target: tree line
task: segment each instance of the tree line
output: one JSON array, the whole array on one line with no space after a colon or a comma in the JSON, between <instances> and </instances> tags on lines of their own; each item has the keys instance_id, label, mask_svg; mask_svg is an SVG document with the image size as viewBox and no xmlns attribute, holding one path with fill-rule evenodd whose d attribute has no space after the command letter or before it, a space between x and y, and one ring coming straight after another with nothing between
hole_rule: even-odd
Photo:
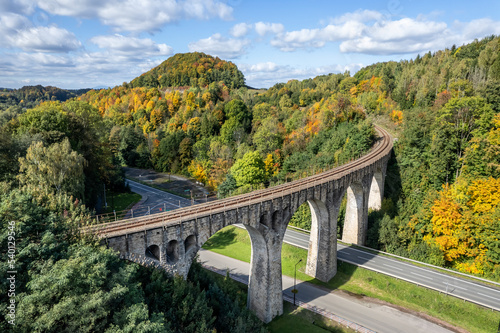
<instances>
[{"instance_id":1,"label":"tree line","mask_svg":"<svg viewBox=\"0 0 500 333\"><path fill-rule=\"evenodd\" d=\"M167 69L189 78L191 86L169 81L160 82L165 69L152 69L158 82L126 84L110 89L93 90L66 102L45 101L32 108L0 111L0 217L2 224L0 243L7 248L7 222L16 221L19 273L19 315L29 319L20 324L20 331L49 331L81 329L111 331L192 331L196 320L198 331L259 331L263 326L244 309L244 295L226 282L214 281L195 265L188 281L168 278L161 273L120 261L115 253L98 246L93 239L81 239L76 230L89 220L90 208L97 207L103 184L116 189L124 187L121 166L131 166L189 175L210 187L221 197L238 194L316 173L346 162L367 151L374 141L373 118L391 126L398 138L388 168L382 209L369 214L368 244L374 248L496 279L500 277L499 222L500 178L500 106L499 37L489 37L469 44L423 55L409 61L379 63L362 69L352 77L349 72L278 84L266 90L254 90L217 77L200 81L202 68L213 70L220 62L205 55L177 55ZM310 227L310 212L306 204L292 217L292 223L305 228ZM7 281L2 281L2 307L6 307ZM7 254L2 252L1 271L7 273ZM341 235L343 212L341 208L338 231ZM80 309L87 309L82 317Z\"/></svg>"}]
</instances>

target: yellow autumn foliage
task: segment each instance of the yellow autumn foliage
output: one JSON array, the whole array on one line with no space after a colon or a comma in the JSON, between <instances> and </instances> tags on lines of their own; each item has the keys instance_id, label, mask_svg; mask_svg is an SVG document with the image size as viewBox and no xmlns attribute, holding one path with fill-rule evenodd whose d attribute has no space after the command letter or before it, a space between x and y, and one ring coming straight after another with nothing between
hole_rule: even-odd
<instances>
[{"instance_id":1,"label":"yellow autumn foliage","mask_svg":"<svg viewBox=\"0 0 500 333\"><path fill-rule=\"evenodd\" d=\"M497 264L488 260L490 251L496 251L496 245L500 234L500 222L498 218L500 211L500 179L490 178L471 180L460 178L452 185L445 185L438 198L434 203L431 209L432 215L431 221L432 231L424 236L424 240L431 245L436 244L444 254L444 259L452 264L455 268L469 273L482 274L487 270L493 270L500 269Z\"/></svg>"}]
</instances>

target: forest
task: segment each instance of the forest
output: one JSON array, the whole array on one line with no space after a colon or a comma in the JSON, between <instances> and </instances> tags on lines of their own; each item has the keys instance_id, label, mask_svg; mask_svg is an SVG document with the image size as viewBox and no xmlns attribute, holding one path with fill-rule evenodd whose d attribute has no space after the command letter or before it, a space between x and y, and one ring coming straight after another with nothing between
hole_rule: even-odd
<instances>
[{"instance_id":1,"label":"forest","mask_svg":"<svg viewBox=\"0 0 500 333\"><path fill-rule=\"evenodd\" d=\"M62 97L48 92L28 99L35 104L22 104L20 91L3 91L0 118L0 193L1 245L7 247L9 221L16 221L17 257L20 301L17 308L20 316L34 320L26 321L20 331L65 331L61 323L68 322L94 330L114 332L141 330L191 332L195 321L200 331L254 332L264 328L245 308L241 292L220 281L215 280L194 264L188 281L172 279L143 267L120 261L115 253L98 246L95 240L79 237L77 229L89 222L91 213L99 210L103 185L117 191L125 191L121 166L128 166L186 175L206 185L220 198L242 193L303 177L346 163L369 150L375 139L373 122L388 127L396 138L393 156L388 167L382 209L369 214L368 246L396 254L500 281L500 38L492 36L468 44L418 56L413 60L379 63L361 69L353 76L348 72L280 83L268 89L252 89L244 85L244 77L234 64L200 53L177 54L138 78L110 89L92 90L73 96ZM290 223L308 229L311 219L308 205L302 205ZM2 281L2 307L6 307L7 281ZM7 274L7 254L2 252L1 272ZM167 307L173 300L179 300L179 308ZM341 210L338 233L342 228L343 214ZM157 298L167 292L172 299ZM80 308L91 314L82 318ZM196 319L189 313L194 309L198 312Z\"/></svg>"}]
</instances>

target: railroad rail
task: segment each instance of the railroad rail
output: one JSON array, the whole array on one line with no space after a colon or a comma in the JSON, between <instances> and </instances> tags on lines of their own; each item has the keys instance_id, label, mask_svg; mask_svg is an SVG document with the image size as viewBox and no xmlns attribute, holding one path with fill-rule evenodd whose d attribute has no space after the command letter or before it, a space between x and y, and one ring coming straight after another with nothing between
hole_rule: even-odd
<instances>
[{"instance_id":1,"label":"railroad rail","mask_svg":"<svg viewBox=\"0 0 500 333\"><path fill-rule=\"evenodd\" d=\"M357 159L333 169L294 181L240 195L219 200L182 208L163 213L128 219L89 226L82 228L83 233L93 233L98 235L98 237L103 238L122 235L152 228L161 227L204 216L231 210L284 196L291 193L300 191L324 183L341 178L355 171L366 167L378 161L381 156L386 156L392 150L392 139L389 133L384 129L375 125L375 129L379 136L374 145L369 152Z\"/></svg>"}]
</instances>

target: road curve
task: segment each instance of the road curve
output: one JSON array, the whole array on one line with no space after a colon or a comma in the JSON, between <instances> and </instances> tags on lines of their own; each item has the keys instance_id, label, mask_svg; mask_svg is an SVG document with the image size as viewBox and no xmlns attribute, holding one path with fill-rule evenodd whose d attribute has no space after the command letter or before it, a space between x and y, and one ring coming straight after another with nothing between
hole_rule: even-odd
<instances>
[{"instance_id":1,"label":"road curve","mask_svg":"<svg viewBox=\"0 0 500 333\"><path fill-rule=\"evenodd\" d=\"M383 333L393 333L406 332L425 333L429 332L438 333L451 333L452 331L426 320L409 313L404 312L390 306L380 304L355 297L352 297L340 292L336 291L331 292L309 283L297 280L296 287L298 291L296 298L301 301L311 306L315 306L376 332ZM248 281L249 264L244 262L217 254L213 252L201 249L199 252L199 260L203 263L222 270L229 270L231 274L238 276L242 280ZM294 279L283 275L282 280L283 294L287 296L294 296L291 292L294 286Z\"/></svg>"},{"instance_id":2,"label":"road curve","mask_svg":"<svg viewBox=\"0 0 500 333\"><path fill-rule=\"evenodd\" d=\"M85 231L95 232L102 237L108 237L117 236L150 228L162 227L171 223L173 224L183 220L194 219L211 214L219 213L240 207L258 203L286 195L324 183L342 178L346 175L371 165L390 154L392 147L392 138L388 132L381 127L375 126L377 132L379 137L375 144L369 152L358 159L330 170L291 182L248 193L211 202L199 204L194 206L180 208L169 212L106 223L89 227Z\"/></svg>"}]
</instances>

